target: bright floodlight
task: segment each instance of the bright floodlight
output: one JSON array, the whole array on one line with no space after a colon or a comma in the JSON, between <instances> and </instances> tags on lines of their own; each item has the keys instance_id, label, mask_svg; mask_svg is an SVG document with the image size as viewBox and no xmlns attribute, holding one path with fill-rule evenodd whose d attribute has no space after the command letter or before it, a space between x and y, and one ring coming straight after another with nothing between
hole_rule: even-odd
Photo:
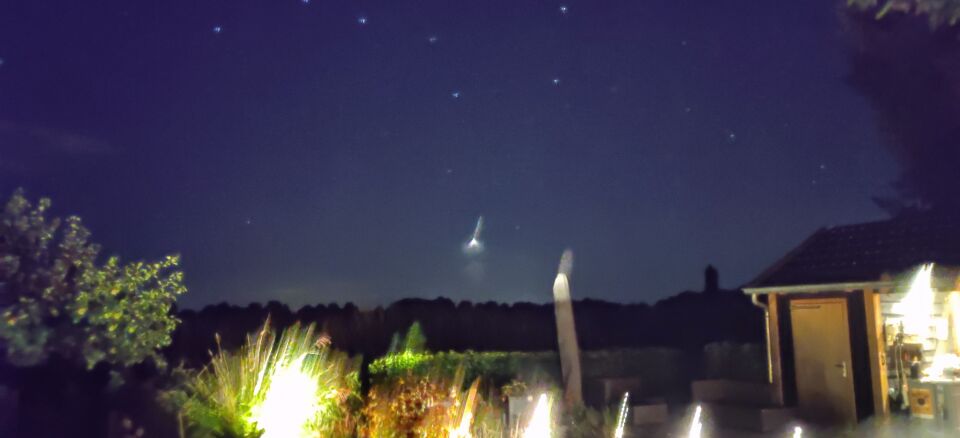
<instances>
[{"instance_id":1,"label":"bright floodlight","mask_svg":"<svg viewBox=\"0 0 960 438\"><path fill-rule=\"evenodd\" d=\"M919 268L912 281L909 290L902 300L892 306L892 312L900 315L904 333L909 335L928 336L932 323L932 314L934 310L934 293L932 287L932 278L933 264L926 264Z\"/></svg>"},{"instance_id":2,"label":"bright floodlight","mask_svg":"<svg viewBox=\"0 0 960 438\"><path fill-rule=\"evenodd\" d=\"M550 438L552 434L552 428L550 422L550 405L546 393L540 395L538 401L527 428L524 432L523 438Z\"/></svg>"},{"instance_id":3,"label":"bright floodlight","mask_svg":"<svg viewBox=\"0 0 960 438\"><path fill-rule=\"evenodd\" d=\"M796 426L793 433L792 438L802 438L802 429L800 426Z\"/></svg>"},{"instance_id":4,"label":"bright floodlight","mask_svg":"<svg viewBox=\"0 0 960 438\"><path fill-rule=\"evenodd\" d=\"M257 425L264 430L263 438L293 438L305 436L308 423L317 413L318 407L316 402L317 398L318 386L317 378L303 371L303 364L306 354L300 357L277 367L270 378L269 385L266 394L255 415Z\"/></svg>"}]
</instances>

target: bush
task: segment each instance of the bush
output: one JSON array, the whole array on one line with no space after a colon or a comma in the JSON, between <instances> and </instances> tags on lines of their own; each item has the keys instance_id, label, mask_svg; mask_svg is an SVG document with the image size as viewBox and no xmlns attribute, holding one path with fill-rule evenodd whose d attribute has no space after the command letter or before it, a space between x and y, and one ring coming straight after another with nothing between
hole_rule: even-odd
<instances>
[{"instance_id":1,"label":"bush","mask_svg":"<svg viewBox=\"0 0 960 438\"><path fill-rule=\"evenodd\" d=\"M377 383L388 382L410 374L421 376L431 373L453 376L458 369L462 368L465 376L465 381L471 382L478 378L483 378L486 383L498 387L517 379L528 381L547 381L558 382L560 376L558 355L554 352L468 352L411 353L405 352L386 356L372 361L368 368L372 382Z\"/></svg>"},{"instance_id":2,"label":"bush","mask_svg":"<svg viewBox=\"0 0 960 438\"><path fill-rule=\"evenodd\" d=\"M302 327L296 324L286 329L278 340L268 321L256 335L248 335L246 344L236 354L219 350L208 367L187 377L181 388L168 392L167 397L185 418L191 436L242 437L276 437L297 436L305 432L326 437L353 437L356 428L355 411L359 403L359 380L354 362L344 354L328 349L329 338L314 335L314 326Z\"/></svg>"}]
</instances>

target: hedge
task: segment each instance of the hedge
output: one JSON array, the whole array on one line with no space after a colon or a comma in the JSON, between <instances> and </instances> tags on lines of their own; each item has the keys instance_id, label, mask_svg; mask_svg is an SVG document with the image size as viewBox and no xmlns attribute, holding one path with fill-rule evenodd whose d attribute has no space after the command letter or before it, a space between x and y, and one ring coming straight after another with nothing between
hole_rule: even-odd
<instances>
[{"instance_id":1,"label":"hedge","mask_svg":"<svg viewBox=\"0 0 960 438\"><path fill-rule=\"evenodd\" d=\"M487 382L499 386L506 384L517 378L527 381L547 381L558 382L560 374L558 355L554 352L454 352L405 352L386 356L372 361L368 368L372 382L388 381L411 373L418 374L436 372L452 375L458 367L463 366L465 382L470 382L480 376Z\"/></svg>"}]
</instances>

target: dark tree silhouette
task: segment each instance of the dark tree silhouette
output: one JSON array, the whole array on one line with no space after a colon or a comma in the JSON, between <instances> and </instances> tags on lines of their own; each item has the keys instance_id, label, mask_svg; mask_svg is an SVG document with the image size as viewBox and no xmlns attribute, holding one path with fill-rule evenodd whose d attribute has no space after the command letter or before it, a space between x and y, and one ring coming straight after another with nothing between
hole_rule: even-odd
<instances>
[{"instance_id":1,"label":"dark tree silhouette","mask_svg":"<svg viewBox=\"0 0 960 438\"><path fill-rule=\"evenodd\" d=\"M219 332L223 347L228 349L240 347L246 334L256 329L269 314L273 326L282 327L297 320L306 323L317 323L332 339L334 347L352 354L361 354L368 360L382 355L388 350L394 333L405 333L414 322L419 322L426 337L427 348L434 351L543 351L556 349L556 331L552 304L515 303L503 304L494 302L474 303L463 301L457 304L446 298L432 299L403 299L383 308L362 311L352 304L306 306L294 312L279 304L271 303L264 307L256 304L244 307L221 304L204 308L198 312L190 310L179 313L182 322L167 353L168 360L197 368L208 361L208 351L214 347L214 334ZM713 293L685 292L654 304L620 304L590 299L575 301L574 308L580 345L587 350L660 346L698 350L706 344L719 341L761 342L763 316L739 290L717 290Z\"/></svg>"},{"instance_id":2,"label":"dark tree silhouette","mask_svg":"<svg viewBox=\"0 0 960 438\"><path fill-rule=\"evenodd\" d=\"M879 205L895 215L918 209L933 209L960 212L960 180L957 176L957 165L960 161L960 26L943 25L932 28L925 16L906 15L895 11L877 19L873 10L847 9L843 20L851 43L849 84L865 97L874 110L885 143L901 166L902 172L894 187L898 196L877 199Z\"/></svg>"}]
</instances>

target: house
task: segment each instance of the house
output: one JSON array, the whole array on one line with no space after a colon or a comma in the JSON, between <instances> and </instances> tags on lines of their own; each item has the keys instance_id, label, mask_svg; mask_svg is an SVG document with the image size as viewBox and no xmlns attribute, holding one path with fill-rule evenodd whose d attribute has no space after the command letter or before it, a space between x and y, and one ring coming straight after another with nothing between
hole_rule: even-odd
<instances>
[{"instance_id":1,"label":"house","mask_svg":"<svg viewBox=\"0 0 960 438\"><path fill-rule=\"evenodd\" d=\"M796 407L799 415L806 420L824 423L853 423L875 415L889 415L891 411L908 410L915 416L931 418L960 417L960 356L960 294L958 284L960 261L960 218L952 216L918 214L889 220L820 229L743 288L754 304L765 310L768 367L771 399L780 406ZM955 409L953 416L943 413Z\"/></svg>"}]
</instances>

